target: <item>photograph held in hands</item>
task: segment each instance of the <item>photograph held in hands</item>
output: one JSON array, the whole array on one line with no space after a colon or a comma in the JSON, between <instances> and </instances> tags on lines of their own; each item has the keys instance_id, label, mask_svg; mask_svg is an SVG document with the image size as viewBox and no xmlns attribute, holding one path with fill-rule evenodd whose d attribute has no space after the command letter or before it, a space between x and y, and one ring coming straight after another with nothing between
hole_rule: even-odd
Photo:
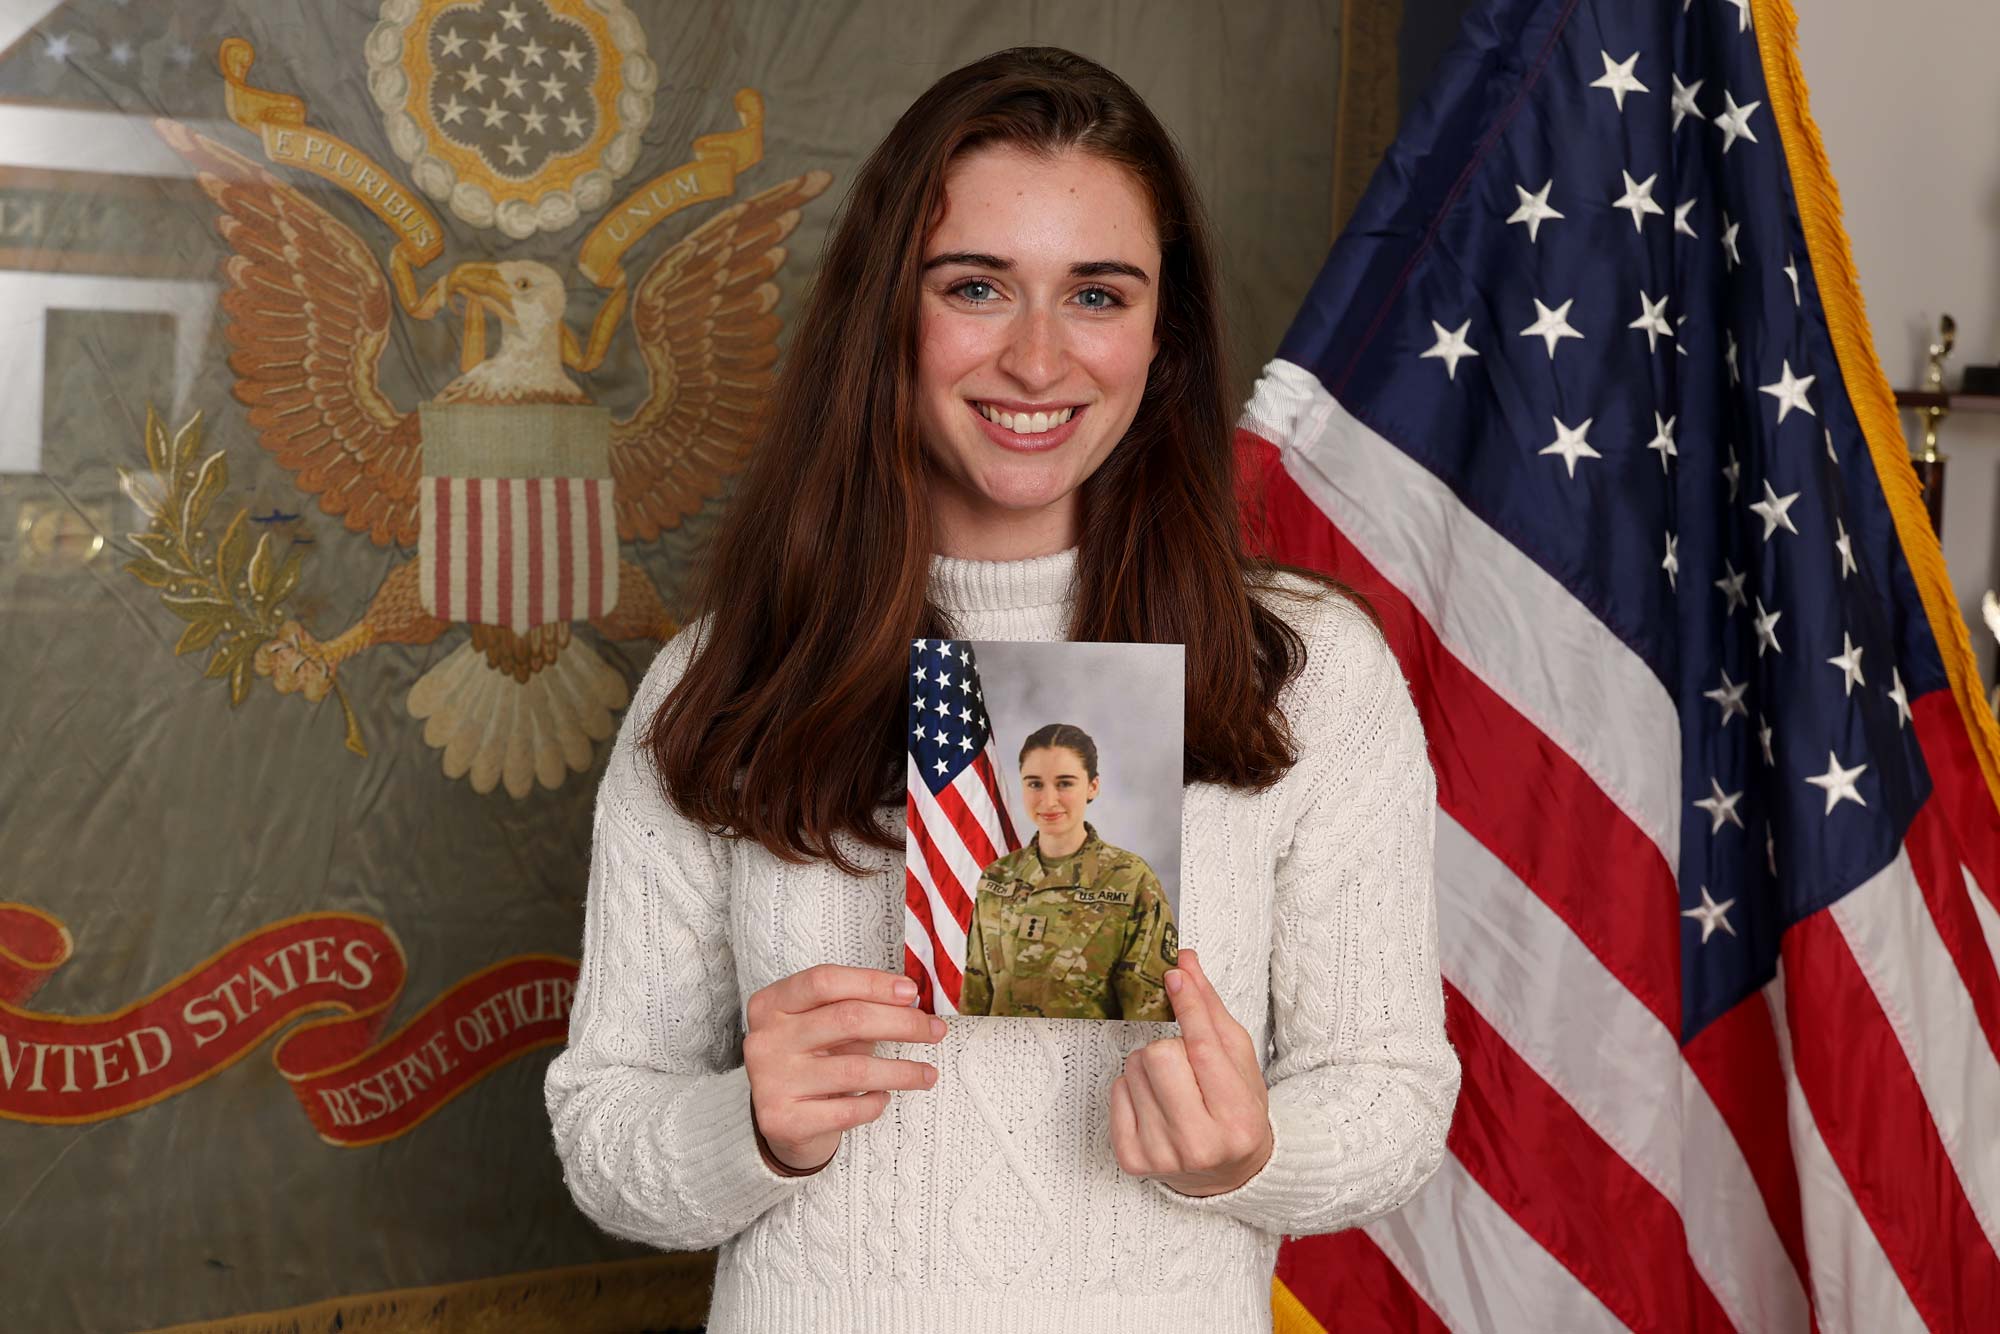
<instances>
[{"instance_id":1,"label":"photograph held in hands","mask_svg":"<svg viewBox=\"0 0 2000 1334\"><path fill-rule=\"evenodd\" d=\"M1179 644L915 640L909 652L904 970L919 987L918 1008L939 1015L1170 1021L1175 1017L1164 984L1178 953L1184 652Z\"/></svg>"}]
</instances>

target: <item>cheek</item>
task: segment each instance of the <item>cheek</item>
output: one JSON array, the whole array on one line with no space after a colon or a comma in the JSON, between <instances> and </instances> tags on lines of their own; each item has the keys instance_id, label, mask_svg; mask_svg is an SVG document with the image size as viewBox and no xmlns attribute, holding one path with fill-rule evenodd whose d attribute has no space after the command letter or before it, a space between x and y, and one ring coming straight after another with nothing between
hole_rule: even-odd
<instances>
[{"instance_id":1,"label":"cheek","mask_svg":"<svg viewBox=\"0 0 2000 1334\"><path fill-rule=\"evenodd\" d=\"M1079 340L1076 346L1078 358L1089 368L1093 379L1102 386L1121 386L1136 395L1143 388L1153 355L1152 326L1149 320L1133 320L1126 327L1096 331L1095 336Z\"/></svg>"},{"instance_id":2,"label":"cheek","mask_svg":"<svg viewBox=\"0 0 2000 1334\"><path fill-rule=\"evenodd\" d=\"M920 393L947 392L970 371L990 358L990 332L978 322L954 318L941 314L927 314L920 324L918 356L918 376Z\"/></svg>"}]
</instances>

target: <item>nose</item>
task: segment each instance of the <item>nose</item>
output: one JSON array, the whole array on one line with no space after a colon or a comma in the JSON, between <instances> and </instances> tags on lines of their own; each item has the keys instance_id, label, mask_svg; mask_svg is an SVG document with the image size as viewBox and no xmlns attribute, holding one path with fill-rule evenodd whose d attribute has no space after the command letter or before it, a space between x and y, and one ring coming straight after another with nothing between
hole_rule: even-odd
<instances>
[{"instance_id":1,"label":"nose","mask_svg":"<svg viewBox=\"0 0 2000 1334\"><path fill-rule=\"evenodd\" d=\"M1017 317L1011 336L999 362L1000 368L1022 385L1025 392L1031 396L1060 382L1066 373L1067 354L1062 326L1056 314L1047 310L1027 309Z\"/></svg>"}]
</instances>

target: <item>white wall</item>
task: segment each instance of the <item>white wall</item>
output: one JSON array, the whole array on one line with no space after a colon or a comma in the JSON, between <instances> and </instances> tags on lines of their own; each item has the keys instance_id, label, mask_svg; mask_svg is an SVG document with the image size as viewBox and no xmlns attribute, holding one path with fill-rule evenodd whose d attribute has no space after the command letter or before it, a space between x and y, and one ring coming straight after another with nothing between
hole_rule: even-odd
<instances>
[{"instance_id":1,"label":"white wall","mask_svg":"<svg viewBox=\"0 0 2000 1334\"><path fill-rule=\"evenodd\" d=\"M1949 385L1965 364L2000 364L2000 83L1993 54L2000 49L2000 6L1989 0L1797 0L1802 65L1811 90L1811 105L1841 189L1845 218L1879 355L1891 382L1901 388L1919 383L1940 313L1951 313L1959 328ZM1966 413L1946 420L1939 441L1948 458L1942 542L1957 598L1970 626L1987 685L1994 683L1996 645L1977 611L1982 591L2000 585L2000 416ZM1905 414L1906 433L1916 441L1915 419Z\"/></svg>"}]
</instances>

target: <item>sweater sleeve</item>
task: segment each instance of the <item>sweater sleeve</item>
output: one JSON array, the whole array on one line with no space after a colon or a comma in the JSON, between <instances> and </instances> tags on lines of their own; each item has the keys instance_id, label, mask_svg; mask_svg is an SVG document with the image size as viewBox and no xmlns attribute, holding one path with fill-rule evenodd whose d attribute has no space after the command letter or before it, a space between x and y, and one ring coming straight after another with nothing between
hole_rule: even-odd
<instances>
[{"instance_id":1,"label":"sweater sleeve","mask_svg":"<svg viewBox=\"0 0 2000 1334\"><path fill-rule=\"evenodd\" d=\"M1276 866L1271 972L1271 1048L1266 1070L1274 1148L1260 1173L1232 1192L1197 1198L1173 1194L1192 1208L1224 1211L1271 1232L1298 1235L1356 1227L1401 1207L1441 1165L1461 1071L1445 1032L1433 868L1436 797L1424 732L1399 665L1379 630L1357 609L1345 603L1326 617L1328 634L1308 647L1327 656L1310 689L1315 707L1300 732L1302 759L1293 777L1303 780L1292 840Z\"/></svg>"},{"instance_id":2,"label":"sweater sleeve","mask_svg":"<svg viewBox=\"0 0 2000 1334\"><path fill-rule=\"evenodd\" d=\"M726 1240L801 1187L802 1179L779 1176L764 1161L756 1144L747 1077L741 1058L740 1001L728 930L727 843L683 818L660 796L636 744L636 732L666 692L657 663L621 730L596 806L580 968L567 1045L548 1067L543 1092L565 1181L580 1210L609 1233L670 1250L704 1249Z\"/></svg>"}]
</instances>

